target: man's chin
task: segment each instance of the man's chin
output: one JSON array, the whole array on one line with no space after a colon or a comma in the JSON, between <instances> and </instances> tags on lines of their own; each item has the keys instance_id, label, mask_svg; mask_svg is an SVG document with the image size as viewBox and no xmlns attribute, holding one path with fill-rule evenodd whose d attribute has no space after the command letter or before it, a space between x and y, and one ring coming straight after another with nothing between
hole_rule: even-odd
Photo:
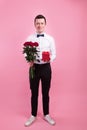
<instances>
[{"instance_id":1,"label":"man's chin","mask_svg":"<svg viewBox=\"0 0 87 130\"><path fill-rule=\"evenodd\" d=\"M45 31L37 31L37 33L43 33Z\"/></svg>"}]
</instances>

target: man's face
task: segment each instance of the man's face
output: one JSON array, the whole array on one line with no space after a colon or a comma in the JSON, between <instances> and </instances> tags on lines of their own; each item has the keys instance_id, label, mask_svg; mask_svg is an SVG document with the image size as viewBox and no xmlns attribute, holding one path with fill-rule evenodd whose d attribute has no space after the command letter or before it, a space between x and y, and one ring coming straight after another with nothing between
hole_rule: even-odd
<instances>
[{"instance_id":1,"label":"man's face","mask_svg":"<svg viewBox=\"0 0 87 130\"><path fill-rule=\"evenodd\" d=\"M37 33L41 33L44 32L46 24L44 19L43 18L39 19L36 19L35 24L34 22Z\"/></svg>"}]
</instances>

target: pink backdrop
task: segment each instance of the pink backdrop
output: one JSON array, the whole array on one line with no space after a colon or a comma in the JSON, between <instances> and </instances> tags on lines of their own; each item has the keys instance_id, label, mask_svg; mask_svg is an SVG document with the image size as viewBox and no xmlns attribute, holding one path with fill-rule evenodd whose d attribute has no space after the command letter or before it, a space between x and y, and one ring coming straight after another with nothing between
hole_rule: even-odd
<instances>
[{"instance_id":1,"label":"pink backdrop","mask_svg":"<svg viewBox=\"0 0 87 130\"><path fill-rule=\"evenodd\" d=\"M0 128L3 130L15 130L17 129L22 130L27 129L24 127L24 123L30 115L30 92L28 78L28 69L29 65L26 62L22 54L22 45L27 36L31 34L35 31L33 24L33 20L36 15L40 13L47 17L47 23L46 32L50 34L54 37L56 42L57 56L56 60L52 64L53 75L52 80L52 84L50 93L51 97L50 108L50 112L52 116L56 121L56 126L52 127L42 120L42 108L41 95L41 91L39 91L39 100L38 117L36 123L29 127L32 130L36 129L41 130L39 129L52 130L50 129L57 130L86 130L87 128L86 122L87 118L87 101L86 103L87 97L87 67L86 69L87 63L87 55L86 51L87 43L87 4L86 0L30 0L32 1L26 0L17 0L13 1L9 0L0 0Z\"/></svg>"}]
</instances>

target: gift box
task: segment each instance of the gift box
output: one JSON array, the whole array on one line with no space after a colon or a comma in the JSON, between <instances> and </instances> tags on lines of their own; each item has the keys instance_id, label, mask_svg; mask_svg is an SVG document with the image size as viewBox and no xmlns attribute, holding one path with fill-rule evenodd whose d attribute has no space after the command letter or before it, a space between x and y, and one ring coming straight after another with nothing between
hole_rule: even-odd
<instances>
[{"instance_id":1,"label":"gift box","mask_svg":"<svg viewBox=\"0 0 87 130\"><path fill-rule=\"evenodd\" d=\"M50 59L50 53L48 51L44 51L43 53L42 51L42 59L44 62L48 62Z\"/></svg>"}]
</instances>

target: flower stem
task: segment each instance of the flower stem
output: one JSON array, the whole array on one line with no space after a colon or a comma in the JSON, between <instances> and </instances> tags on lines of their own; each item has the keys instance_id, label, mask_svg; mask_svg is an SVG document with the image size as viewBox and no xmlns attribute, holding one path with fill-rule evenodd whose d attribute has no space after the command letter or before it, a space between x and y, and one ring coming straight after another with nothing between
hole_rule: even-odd
<instances>
[{"instance_id":1,"label":"flower stem","mask_svg":"<svg viewBox=\"0 0 87 130\"><path fill-rule=\"evenodd\" d=\"M35 69L33 65L31 68L30 66L30 72L29 70L30 74L30 78L32 78L33 80L34 76L34 71Z\"/></svg>"}]
</instances>

